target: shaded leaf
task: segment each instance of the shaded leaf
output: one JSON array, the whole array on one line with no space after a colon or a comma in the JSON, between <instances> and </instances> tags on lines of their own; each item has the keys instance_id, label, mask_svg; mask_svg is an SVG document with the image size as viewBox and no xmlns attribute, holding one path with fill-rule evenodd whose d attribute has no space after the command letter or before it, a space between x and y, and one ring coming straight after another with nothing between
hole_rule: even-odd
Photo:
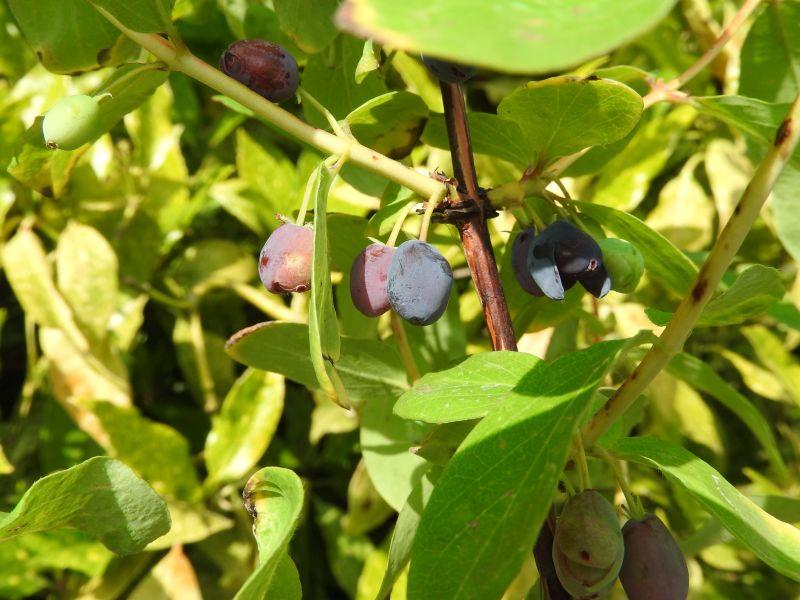
<instances>
[{"instance_id":1,"label":"shaded leaf","mask_svg":"<svg viewBox=\"0 0 800 600\"><path fill-rule=\"evenodd\" d=\"M741 52L741 73L738 91L742 95L772 102L788 102L794 99L800 85L800 3L790 0L781 2L767 3L761 15L756 19L749 31Z\"/></svg>"},{"instance_id":2,"label":"shaded leaf","mask_svg":"<svg viewBox=\"0 0 800 600\"><path fill-rule=\"evenodd\" d=\"M273 4L281 28L297 45L305 53L315 53L321 51L331 43L338 33L334 26L332 17L338 4L338 0L274 0Z\"/></svg>"},{"instance_id":3,"label":"shaded leaf","mask_svg":"<svg viewBox=\"0 0 800 600\"><path fill-rule=\"evenodd\" d=\"M501 351L476 354L451 369L427 374L415 383L413 387L399 398L394 408L394 413L405 419L419 420L430 423L444 423L481 418L502 404L509 395L513 395L515 386L540 362L538 358L528 353Z\"/></svg>"},{"instance_id":4,"label":"shaded leaf","mask_svg":"<svg viewBox=\"0 0 800 600\"><path fill-rule=\"evenodd\" d=\"M95 457L69 469L50 474L35 482L10 513L0 513L0 539L6 540L27 533L67 527L78 529L98 539L111 550L119 554L127 554L141 551L146 544L169 530L170 522L166 504L149 486L121 462L105 457Z\"/></svg>"},{"instance_id":5,"label":"shaded leaf","mask_svg":"<svg viewBox=\"0 0 800 600\"><path fill-rule=\"evenodd\" d=\"M572 436L599 383L623 342L600 342L585 350L567 355L551 363L539 362L516 386L514 392L471 431L438 480L423 514L412 549L408 586L409 596L424 598L479 598L498 597L516 575L525 555L529 553L555 493L559 474L567 458Z\"/></svg>"},{"instance_id":6,"label":"shaded leaf","mask_svg":"<svg viewBox=\"0 0 800 600\"><path fill-rule=\"evenodd\" d=\"M428 115L428 108L419 96L405 91L394 91L371 99L347 115L345 120L354 136L364 145L392 158L402 158L408 155L418 140Z\"/></svg>"}]
</instances>

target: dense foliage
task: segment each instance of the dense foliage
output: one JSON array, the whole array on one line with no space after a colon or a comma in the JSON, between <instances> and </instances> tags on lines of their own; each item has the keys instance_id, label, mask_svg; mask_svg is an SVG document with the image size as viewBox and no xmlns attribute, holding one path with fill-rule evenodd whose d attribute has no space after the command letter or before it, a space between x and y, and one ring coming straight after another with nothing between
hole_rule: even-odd
<instances>
[{"instance_id":1,"label":"dense foliage","mask_svg":"<svg viewBox=\"0 0 800 600\"><path fill-rule=\"evenodd\" d=\"M710 598L792 598L800 594L800 216L800 73L800 0L529 0L6 0L0 4L0 390L0 597L323 599L543 598L608 593L615 598ZM463 157L452 159L453 97L463 87L481 202L464 204ZM485 287L487 264L462 225L482 205L506 301ZM490 320L506 304L520 352L495 342L503 320Z\"/></svg>"}]
</instances>

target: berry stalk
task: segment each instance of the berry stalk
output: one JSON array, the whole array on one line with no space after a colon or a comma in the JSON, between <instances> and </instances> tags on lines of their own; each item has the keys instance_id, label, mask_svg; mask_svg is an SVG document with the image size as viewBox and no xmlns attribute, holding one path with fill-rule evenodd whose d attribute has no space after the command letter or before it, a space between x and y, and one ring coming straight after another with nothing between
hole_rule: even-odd
<instances>
[{"instance_id":1,"label":"berry stalk","mask_svg":"<svg viewBox=\"0 0 800 600\"><path fill-rule=\"evenodd\" d=\"M786 117L777 131L774 143L758 167L728 222L717 240L698 274L692 290L681 302L665 329L634 371L584 429L583 433L585 445L590 448L631 405L676 354L680 352L702 312L759 214L777 179L790 159L800 140L800 93L795 99Z\"/></svg>"}]
</instances>

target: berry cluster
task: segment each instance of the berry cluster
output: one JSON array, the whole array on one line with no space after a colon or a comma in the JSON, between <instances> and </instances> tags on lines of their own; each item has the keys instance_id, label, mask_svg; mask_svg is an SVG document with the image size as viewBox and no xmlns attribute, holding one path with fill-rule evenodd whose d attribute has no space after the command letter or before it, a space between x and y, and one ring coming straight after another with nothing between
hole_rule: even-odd
<instances>
[{"instance_id":1,"label":"berry cluster","mask_svg":"<svg viewBox=\"0 0 800 600\"><path fill-rule=\"evenodd\" d=\"M655 515L647 514L641 519L631 519L620 530L614 506L595 490L586 490L573 496L567 501L557 522L552 550L553 561L559 581L568 593L578 599L590 599L602 597L619 577L629 600L685 600L688 594L689 579L687 565L679 547L667 528Z\"/></svg>"},{"instance_id":2,"label":"berry cluster","mask_svg":"<svg viewBox=\"0 0 800 600\"><path fill-rule=\"evenodd\" d=\"M633 291L642 275L644 264L640 252L625 240L610 238L599 244L589 235L571 223L563 220L558 220L538 233L534 228L524 229L515 239L512 246L511 262L513 271L520 286L528 293L535 296L544 296L556 300L564 300L565 291L579 283L596 298L604 297L612 288L622 292Z\"/></svg>"}]
</instances>

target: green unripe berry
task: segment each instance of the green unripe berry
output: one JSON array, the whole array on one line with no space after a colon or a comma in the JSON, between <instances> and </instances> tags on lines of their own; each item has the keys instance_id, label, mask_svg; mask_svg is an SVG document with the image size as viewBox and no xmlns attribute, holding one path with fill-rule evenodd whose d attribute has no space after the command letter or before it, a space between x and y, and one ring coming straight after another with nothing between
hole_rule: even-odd
<instances>
[{"instance_id":1,"label":"green unripe berry","mask_svg":"<svg viewBox=\"0 0 800 600\"><path fill-rule=\"evenodd\" d=\"M42 125L43 134L47 147L67 150L73 150L93 140L98 133L100 110L97 100L87 95L74 95L60 100L45 114Z\"/></svg>"},{"instance_id":2,"label":"green unripe berry","mask_svg":"<svg viewBox=\"0 0 800 600\"><path fill-rule=\"evenodd\" d=\"M603 262L609 274L613 290L623 293L630 293L635 290L644 272L644 260L640 251L632 244L625 240L614 238L608 238L600 242L603 258Z\"/></svg>"}]
</instances>

